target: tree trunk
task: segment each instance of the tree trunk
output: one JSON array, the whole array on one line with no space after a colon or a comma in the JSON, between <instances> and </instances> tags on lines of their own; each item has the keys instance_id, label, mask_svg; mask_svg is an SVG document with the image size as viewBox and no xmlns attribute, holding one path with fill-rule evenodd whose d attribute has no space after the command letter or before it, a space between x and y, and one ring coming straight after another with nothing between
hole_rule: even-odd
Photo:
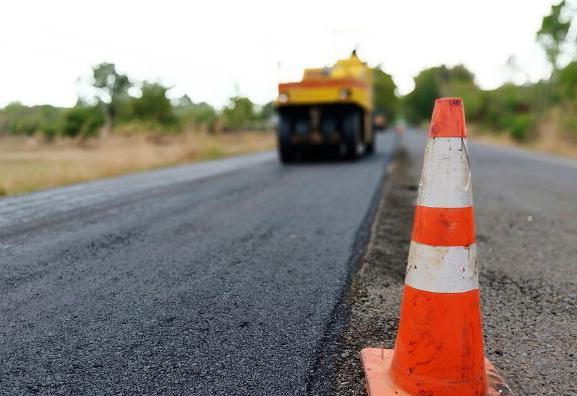
<instances>
[{"instance_id":1,"label":"tree trunk","mask_svg":"<svg viewBox=\"0 0 577 396\"><path fill-rule=\"evenodd\" d=\"M111 106L109 105L105 105L104 110L104 123L100 131L100 138L103 139L107 138L110 135L112 127L112 115Z\"/></svg>"}]
</instances>

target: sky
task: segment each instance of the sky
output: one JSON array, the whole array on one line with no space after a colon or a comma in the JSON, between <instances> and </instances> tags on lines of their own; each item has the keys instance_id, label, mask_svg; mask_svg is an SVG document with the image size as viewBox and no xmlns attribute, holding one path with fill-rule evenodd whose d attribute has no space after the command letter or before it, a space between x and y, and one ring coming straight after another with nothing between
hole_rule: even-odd
<instances>
[{"instance_id":1,"label":"sky","mask_svg":"<svg viewBox=\"0 0 577 396\"><path fill-rule=\"evenodd\" d=\"M353 48L357 47L359 55L372 66L379 65L394 78L401 95L413 89L413 79L422 69L443 64L451 66L461 63L475 73L477 83L484 89L493 89L509 79L520 83L546 77L550 71L542 51L535 43L535 34L554 1L548 0L428 0L398 1L338 0L244 1L108 0L89 1L81 0L1 0L0 5L0 107L16 100L28 105L45 104L73 106L79 94L86 95L92 66L104 61L115 63L118 70L137 80L157 81L172 87L169 95L176 97L186 93L196 102L204 100L217 107L223 106L231 96L241 94L262 105L275 97L278 81L300 80L303 67L318 67L332 64L336 59L348 56ZM515 55L520 71L513 72L505 65L510 55Z\"/></svg>"}]
</instances>

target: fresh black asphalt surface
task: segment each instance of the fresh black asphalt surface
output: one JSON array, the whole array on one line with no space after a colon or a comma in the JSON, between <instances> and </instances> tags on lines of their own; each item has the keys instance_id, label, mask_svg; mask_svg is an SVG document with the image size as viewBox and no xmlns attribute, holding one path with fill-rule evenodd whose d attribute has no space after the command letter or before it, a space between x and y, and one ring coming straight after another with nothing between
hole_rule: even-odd
<instances>
[{"instance_id":1,"label":"fresh black asphalt surface","mask_svg":"<svg viewBox=\"0 0 577 396\"><path fill-rule=\"evenodd\" d=\"M355 162L302 164L282 167L273 152L143 173L0 200L0 394L107 394L288 395L305 394L320 373L316 365L353 269L353 261L362 249L395 140L391 133L380 136L376 155Z\"/></svg>"}]
</instances>

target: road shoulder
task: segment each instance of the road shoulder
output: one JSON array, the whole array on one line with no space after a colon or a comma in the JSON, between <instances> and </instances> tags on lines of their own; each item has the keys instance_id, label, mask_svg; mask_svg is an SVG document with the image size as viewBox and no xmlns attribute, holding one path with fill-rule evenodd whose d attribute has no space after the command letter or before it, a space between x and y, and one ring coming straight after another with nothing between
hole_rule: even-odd
<instances>
[{"instance_id":1,"label":"road shoulder","mask_svg":"<svg viewBox=\"0 0 577 396\"><path fill-rule=\"evenodd\" d=\"M359 268L353 280L346 299L349 308L348 323L339 340L340 352L336 366L336 379L333 395L365 395L363 377L359 354L361 349L370 346L393 348L397 329L401 291L404 283L405 263L409 248L411 225L410 221L417 192L417 176L411 159L406 151L400 149L395 153L388 181L383 187L382 198L373 225L371 239L364 255L359 262Z\"/></svg>"}]
</instances>

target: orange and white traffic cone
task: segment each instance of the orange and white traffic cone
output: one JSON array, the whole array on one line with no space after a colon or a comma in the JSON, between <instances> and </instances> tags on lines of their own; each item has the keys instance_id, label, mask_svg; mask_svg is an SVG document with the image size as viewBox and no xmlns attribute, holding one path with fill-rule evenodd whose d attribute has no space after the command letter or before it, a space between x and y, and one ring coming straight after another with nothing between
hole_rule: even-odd
<instances>
[{"instance_id":1,"label":"orange and white traffic cone","mask_svg":"<svg viewBox=\"0 0 577 396\"><path fill-rule=\"evenodd\" d=\"M465 120L462 99L444 98L436 100L429 132L416 207L395 350L368 348L362 350L361 357L365 372L367 390L370 396L407 395L423 396L510 395L511 391L484 357L476 252L474 219L469 156L467 149Z\"/></svg>"}]
</instances>

